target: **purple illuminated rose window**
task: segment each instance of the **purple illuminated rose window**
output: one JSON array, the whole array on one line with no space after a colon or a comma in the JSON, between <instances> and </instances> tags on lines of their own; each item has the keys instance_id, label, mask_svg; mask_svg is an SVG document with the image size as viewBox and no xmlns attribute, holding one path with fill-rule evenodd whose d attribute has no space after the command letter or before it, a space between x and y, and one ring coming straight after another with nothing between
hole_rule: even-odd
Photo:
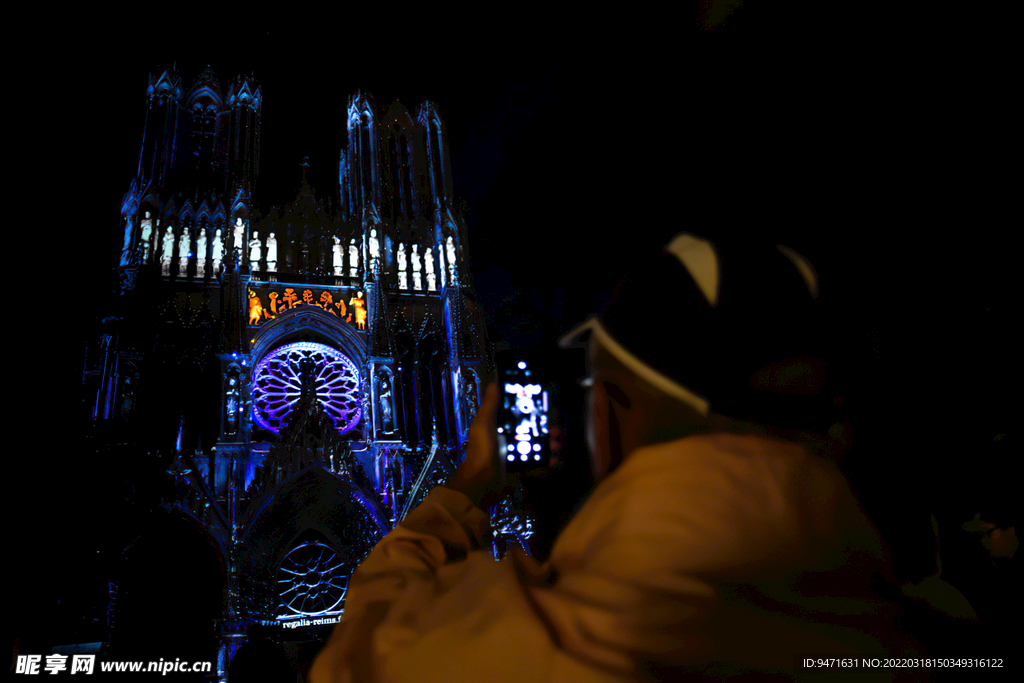
<instances>
[{"instance_id":1,"label":"purple illuminated rose window","mask_svg":"<svg viewBox=\"0 0 1024 683\"><path fill-rule=\"evenodd\" d=\"M308 342L296 342L279 347L267 354L256 366L253 378L253 396L255 421L262 427L278 434L302 395L303 371L312 372L317 398L326 413L331 417L338 432L343 434L357 425L361 419L360 400L360 373L354 362L341 352L324 344Z\"/></svg>"}]
</instances>

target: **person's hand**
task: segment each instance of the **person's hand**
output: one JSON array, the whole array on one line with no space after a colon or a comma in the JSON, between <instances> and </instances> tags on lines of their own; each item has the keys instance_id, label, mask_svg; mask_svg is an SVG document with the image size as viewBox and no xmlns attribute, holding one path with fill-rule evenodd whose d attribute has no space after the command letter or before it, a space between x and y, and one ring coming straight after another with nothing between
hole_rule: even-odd
<instances>
[{"instance_id":1,"label":"person's hand","mask_svg":"<svg viewBox=\"0 0 1024 683\"><path fill-rule=\"evenodd\" d=\"M466 457L451 479L444 485L448 488L461 492L471 499L475 505L485 509L500 496L504 483L504 462L499 458L497 440L497 413L499 398L499 392L496 383L491 383L485 391L482 403L469 430Z\"/></svg>"}]
</instances>

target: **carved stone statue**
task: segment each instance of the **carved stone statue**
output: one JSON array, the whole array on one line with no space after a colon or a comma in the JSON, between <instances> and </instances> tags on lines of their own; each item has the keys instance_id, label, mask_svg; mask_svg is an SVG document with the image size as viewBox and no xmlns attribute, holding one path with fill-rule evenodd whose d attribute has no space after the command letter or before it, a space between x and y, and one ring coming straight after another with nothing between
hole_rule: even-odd
<instances>
[{"instance_id":1,"label":"carved stone statue","mask_svg":"<svg viewBox=\"0 0 1024 683\"><path fill-rule=\"evenodd\" d=\"M371 229L369 240L369 250L371 259L380 259L379 242L376 235L377 235L376 229Z\"/></svg>"},{"instance_id":2,"label":"carved stone statue","mask_svg":"<svg viewBox=\"0 0 1024 683\"><path fill-rule=\"evenodd\" d=\"M425 252L424 257L424 263L427 276L428 288L429 291L436 291L436 275L434 269L433 249L428 247Z\"/></svg>"},{"instance_id":3,"label":"carved stone statue","mask_svg":"<svg viewBox=\"0 0 1024 683\"><path fill-rule=\"evenodd\" d=\"M174 244L173 226L168 226L167 230L162 240L163 246L161 258L162 274L166 276L170 276L170 266L173 258Z\"/></svg>"},{"instance_id":4,"label":"carved stone statue","mask_svg":"<svg viewBox=\"0 0 1024 683\"><path fill-rule=\"evenodd\" d=\"M223 245L221 233L222 233L221 229L216 229L214 237L212 247L213 275L216 276L219 272L221 262L223 255Z\"/></svg>"},{"instance_id":5,"label":"carved stone statue","mask_svg":"<svg viewBox=\"0 0 1024 683\"><path fill-rule=\"evenodd\" d=\"M378 396L381 412L381 426L384 433L389 434L394 432L394 427L392 405L392 395L389 382L386 375L381 375L379 383L379 392Z\"/></svg>"},{"instance_id":6,"label":"carved stone statue","mask_svg":"<svg viewBox=\"0 0 1024 683\"><path fill-rule=\"evenodd\" d=\"M349 251L349 255L350 277L354 278L358 276L359 258L359 250L356 244L356 240L353 237L350 242Z\"/></svg>"},{"instance_id":7,"label":"carved stone statue","mask_svg":"<svg viewBox=\"0 0 1024 683\"><path fill-rule=\"evenodd\" d=\"M233 248L238 249L243 248L244 242L244 227L241 217L237 217L235 226L234 227L234 237Z\"/></svg>"},{"instance_id":8,"label":"carved stone statue","mask_svg":"<svg viewBox=\"0 0 1024 683\"><path fill-rule=\"evenodd\" d=\"M455 269L456 255L453 237L448 236L446 243L447 258L449 274L449 281L454 283L455 277Z\"/></svg>"},{"instance_id":9,"label":"carved stone statue","mask_svg":"<svg viewBox=\"0 0 1024 683\"><path fill-rule=\"evenodd\" d=\"M334 235L333 239L334 243L333 248L333 263L334 275L339 276L343 276L343 250L340 238Z\"/></svg>"},{"instance_id":10,"label":"carved stone statue","mask_svg":"<svg viewBox=\"0 0 1024 683\"><path fill-rule=\"evenodd\" d=\"M129 265L131 258L131 243L134 230L134 214L130 214L126 219L124 225L123 243L120 261L120 266L125 266Z\"/></svg>"},{"instance_id":11,"label":"carved stone statue","mask_svg":"<svg viewBox=\"0 0 1024 683\"><path fill-rule=\"evenodd\" d=\"M207 253L207 237L205 227L200 232L196 245L196 277L201 279L205 277L205 268Z\"/></svg>"},{"instance_id":12,"label":"carved stone statue","mask_svg":"<svg viewBox=\"0 0 1024 683\"><path fill-rule=\"evenodd\" d=\"M462 396L466 412L466 424L471 424L477 412L477 394L474 382L467 377L463 377Z\"/></svg>"},{"instance_id":13,"label":"carved stone statue","mask_svg":"<svg viewBox=\"0 0 1024 683\"><path fill-rule=\"evenodd\" d=\"M254 231L252 234L252 238L249 242L250 254L249 253L250 267L251 271L255 271L259 270L259 264L262 254L262 243L258 236L258 231Z\"/></svg>"},{"instance_id":14,"label":"carved stone statue","mask_svg":"<svg viewBox=\"0 0 1024 683\"><path fill-rule=\"evenodd\" d=\"M238 382L235 377L228 378L225 400L227 428L225 429L229 433L235 433L238 427L237 418L239 410L239 395Z\"/></svg>"},{"instance_id":15,"label":"carved stone statue","mask_svg":"<svg viewBox=\"0 0 1024 683\"><path fill-rule=\"evenodd\" d=\"M408 289L407 272L407 260L404 243L399 243L397 251L397 257L399 281L399 285L400 289Z\"/></svg>"},{"instance_id":16,"label":"carved stone statue","mask_svg":"<svg viewBox=\"0 0 1024 683\"><path fill-rule=\"evenodd\" d=\"M147 211L141 225L141 239L142 263L148 263L150 254L150 238L151 240L153 226L150 217L150 212Z\"/></svg>"},{"instance_id":17,"label":"carved stone statue","mask_svg":"<svg viewBox=\"0 0 1024 683\"><path fill-rule=\"evenodd\" d=\"M266 242L267 252L267 268L268 272L276 272L277 256L277 241L275 237L275 233L271 232Z\"/></svg>"},{"instance_id":18,"label":"carved stone statue","mask_svg":"<svg viewBox=\"0 0 1024 683\"><path fill-rule=\"evenodd\" d=\"M422 281L420 256L418 252L418 245L413 244L411 257L413 274L413 285L415 291L422 291Z\"/></svg>"},{"instance_id":19,"label":"carved stone statue","mask_svg":"<svg viewBox=\"0 0 1024 683\"><path fill-rule=\"evenodd\" d=\"M190 232L188 228L184 228L179 241L179 276L182 277L186 276L190 249Z\"/></svg>"}]
</instances>

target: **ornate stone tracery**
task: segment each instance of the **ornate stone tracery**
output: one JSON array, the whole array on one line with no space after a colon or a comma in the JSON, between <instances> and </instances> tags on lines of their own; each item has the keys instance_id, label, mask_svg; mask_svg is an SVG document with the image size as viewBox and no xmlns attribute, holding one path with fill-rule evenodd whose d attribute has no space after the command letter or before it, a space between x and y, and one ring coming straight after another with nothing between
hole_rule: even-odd
<instances>
[{"instance_id":1,"label":"ornate stone tracery","mask_svg":"<svg viewBox=\"0 0 1024 683\"><path fill-rule=\"evenodd\" d=\"M262 427L276 433L281 431L289 414L301 400L312 392L323 408L331 417L338 432L343 434L353 428L361 418L361 410L357 399L360 388L360 372L351 359L327 345L309 342L296 342L278 348L264 357L256 367L253 381L256 422Z\"/></svg>"},{"instance_id":2,"label":"ornate stone tracery","mask_svg":"<svg viewBox=\"0 0 1024 683\"><path fill-rule=\"evenodd\" d=\"M281 598L279 618L311 617L340 612L348 586L348 577L344 563L330 546L320 541L309 541L293 547L285 557L278 572L277 587Z\"/></svg>"}]
</instances>

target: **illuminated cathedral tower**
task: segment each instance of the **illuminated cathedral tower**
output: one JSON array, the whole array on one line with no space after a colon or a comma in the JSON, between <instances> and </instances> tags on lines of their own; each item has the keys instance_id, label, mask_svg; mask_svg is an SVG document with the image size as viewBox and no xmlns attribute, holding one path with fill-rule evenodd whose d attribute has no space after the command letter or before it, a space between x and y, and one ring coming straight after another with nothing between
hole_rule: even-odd
<instances>
[{"instance_id":1,"label":"illuminated cathedral tower","mask_svg":"<svg viewBox=\"0 0 1024 683\"><path fill-rule=\"evenodd\" d=\"M221 668L253 622L284 630L326 627L342 612L348 575L374 544L459 463L483 386L495 372L480 313L466 271L466 230L461 214L453 209L451 173L445 128L434 103L422 103L414 120L397 100L383 111L361 90L350 97L345 120L349 139L339 161L339 197L325 206L306 181L304 161L301 191L292 203L258 216L252 202L258 179L262 90L253 77L239 76L224 89L208 67L187 91L173 69L150 78L139 163L121 207L118 314L106 318L100 342L89 350L86 375L89 418L107 428L109 444L124 444L159 462L175 485L165 501L171 518L188 521L202 536L222 570L223 605L218 618ZM112 639L117 642L125 619L111 600Z\"/></svg>"}]
</instances>

